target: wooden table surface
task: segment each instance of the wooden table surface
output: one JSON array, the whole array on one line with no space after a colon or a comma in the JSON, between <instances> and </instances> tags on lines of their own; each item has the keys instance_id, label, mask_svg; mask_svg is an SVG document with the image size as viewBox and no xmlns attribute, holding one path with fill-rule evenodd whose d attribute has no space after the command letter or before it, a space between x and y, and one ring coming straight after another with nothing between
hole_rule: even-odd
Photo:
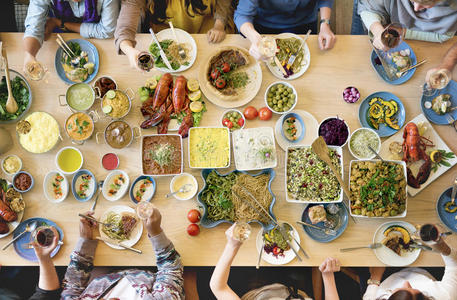
<instances>
[{"instance_id":1,"label":"wooden table surface","mask_svg":"<svg viewBox=\"0 0 457 300\"><path fill-rule=\"evenodd\" d=\"M398 86L390 85L381 80L371 67L369 58L371 49L366 36L339 36L334 50L323 52L318 49L316 35L312 35L307 42L311 52L311 65L303 76L291 82L297 90L299 96L296 108L305 110L313 114L319 122L327 117L337 115L345 119L353 131L360 126L357 115L359 103L347 104L342 99L342 90L348 86L357 86L363 98L376 91L389 91L399 96L405 105L407 122L421 113L420 106L421 89L427 69L437 64L452 42L443 45L409 41L419 60L427 58L429 62L417 70L413 78L405 84ZM60 147L72 145L67 138L47 154L36 155L25 152L19 145L14 130L14 125L1 125L10 131L14 141L13 149L1 157L14 153L22 158L25 170L31 172L35 179L34 189L24 195L26 206L24 220L31 217L46 217L56 222L64 231L64 244L54 260L56 265L68 265L69 256L79 236L78 213L89 210L93 202L81 203L76 201L71 194L62 203L54 204L46 200L43 193L43 180L46 172L56 169L55 156ZM185 201L163 198L169 190L170 177L156 178L158 187L153 201L162 213L162 227L181 255L185 266L212 266L216 264L226 242L224 233L228 226L224 224L212 229L201 228L201 233L194 238L185 233L189 223L186 217L188 210L198 207L196 199ZM299 262L296 258L288 265L295 266L317 266L328 256L338 257L344 266L373 266L382 264L369 249L340 254L339 248L367 245L372 242L373 234L379 225L390 220L358 220L356 225L350 219L348 227L341 237L330 243L322 244L313 241L297 226L303 246L312 258ZM33 103L30 111L45 111L51 113L58 121L61 127L70 113L68 109L58 105L58 95L65 93L68 86L56 76L54 61L57 46L54 36L51 41L45 42L37 57L50 71L45 82L32 82ZM147 75L130 68L126 57L117 55L113 40L91 40L100 53L100 66L99 75L111 75L123 89L130 87L136 91L148 77L159 74L156 70ZM416 224L439 221L435 208L436 200L445 188L450 186L457 173L455 166L416 196L408 198L408 216L402 220ZM100 242L96 252L95 264L100 266L115 265L121 266L154 265L155 261L151 245L144 230L141 240L134 246L144 251L142 255L127 251L115 250ZM304 205L285 202L284 188L284 151L277 145L279 161L273 187L277 200L274 210L277 217L294 224L301 216ZM79 148L84 156L84 168L90 169L99 181L109 173L103 169L100 163L102 155L113 150L106 145L97 145L94 137ZM125 170L133 181L141 172L141 160L140 141L134 141L130 147L116 152L120 158L120 169ZM21 71L23 61L22 34L0 33L0 37L8 53L10 68ZM255 238L260 227L255 223L251 237L242 247L232 265L253 267L256 263L258 253L255 247ZM206 55L220 45L208 45L205 35L194 35L198 48L197 59L193 67L182 74L189 78L196 78L200 64L206 63ZM263 84L257 95L250 104L258 108L264 107L264 94L267 86L277 80L262 62ZM201 126L217 126L223 110L208 102ZM0 265L34 265L18 256L12 247L0 253ZM449 126L433 126L453 151L457 152L457 133ZM443 266L441 257L433 253L423 251L414 266ZM127 194L115 204L100 197L95 214L97 218L112 205L134 206ZM125 119L133 126L138 126L142 118L139 108L140 102L137 94L130 113ZM222 44L234 44L248 48L248 42L239 35L229 35ZM275 114L270 121L247 121L247 127L273 126L279 117ZM201 188L202 182L199 170L189 170L186 138L184 156L185 171L196 176ZM138 49L147 49L151 39L148 34L137 35ZM349 163L352 158L346 146L344 152L345 176L346 180ZM96 126L96 131L102 131L106 124L100 121ZM455 235L448 238L452 245L457 246ZM76 34L65 34L65 39L76 38ZM9 236L0 241L2 245L10 240ZM152 133L152 130L144 130L143 134Z\"/></svg>"}]
</instances>

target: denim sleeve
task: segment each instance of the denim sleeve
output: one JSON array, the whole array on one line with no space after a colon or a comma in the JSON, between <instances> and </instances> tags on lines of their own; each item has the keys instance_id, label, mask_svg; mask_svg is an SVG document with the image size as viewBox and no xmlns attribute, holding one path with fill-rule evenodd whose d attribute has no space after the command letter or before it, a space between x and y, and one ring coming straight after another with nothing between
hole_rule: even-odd
<instances>
[{"instance_id":1,"label":"denim sleeve","mask_svg":"<svg viewBox=\"0 0 457 300\"><path fill-rule=\"evenodd\" d=\"M44 41L45 26L50 6L50 0L31 0L28 7L27 15L25 21L25 30L24 37L35 37L42 45L43 39Z\"/></svg>"},{"instance_id":2,"label":"denim sleeve","mask_svg":"<svg viewBox=\"0 0 457 300\"><path fill-rule=\"evenodd\" d=\"M120 8L120 0L104 0L103 3L100 14L101 14L101 20L97 23L82 23L80 27L80 33L82 37L87 38L107 39L113 37L116 26Z\"/></svg>"}]
</instances>

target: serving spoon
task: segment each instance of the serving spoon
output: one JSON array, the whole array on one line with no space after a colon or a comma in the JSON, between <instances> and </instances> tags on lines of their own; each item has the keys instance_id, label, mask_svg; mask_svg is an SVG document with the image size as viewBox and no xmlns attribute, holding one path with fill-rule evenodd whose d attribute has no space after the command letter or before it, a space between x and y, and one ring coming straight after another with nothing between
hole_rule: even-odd
<instances>
[{"instance_id":1,"label":"serving spoon","mask_svg":"<svg viewBox=\"0 0 457 300\"><path fill-rule=\"evenodd\" d=\"M190 183L183 185L180 189L174 192L166 194L166 198L170 197L178 193L184 193L189 192L192 186L192 184L188 184Z\"/></svg>"},{"instance_id":2,"label":"serving spoon","mask_svg":"<svg viewBox=\"0 0 457 300\"><path fill-rule=\"evenodd\" d=\"M16 101L13 95L11 87L10 77L8 65L7 55L6 50L4 52L2 48L2 50L5 63L5 74L7 86L8 94L8 96L6 104L6 108L7 112L13 114L17 112L18 108L17 102Z\"/></svg>"}]
</instances>

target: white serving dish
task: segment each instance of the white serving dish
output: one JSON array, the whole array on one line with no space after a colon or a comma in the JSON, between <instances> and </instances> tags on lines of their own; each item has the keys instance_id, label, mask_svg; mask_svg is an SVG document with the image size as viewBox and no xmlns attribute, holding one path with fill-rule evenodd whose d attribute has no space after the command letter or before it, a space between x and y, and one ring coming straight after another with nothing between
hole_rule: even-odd
<instances>
[{"instance_id":1,"label":"white serving dish","mask_svg":"<svg viewBox=\"0 0 457 300\"><path fill-rule=\"evenodd\" d=\"M65 176L62 172L53 170L47 173L43 181L43 191L46 198L51 202L55 203L59 203L65 200L68 194L69 190L69 183L66 177ZM63 177L63 181L61 183L62 193L62 197L59 199L55 199L52 193L52 180L55 175L59 175Z\"/></svg>"},{"instance_id":2,"label":"white serving dish","mask_svg":"<svg viewBox=\"0 0 457 300\"><path fill-rule=\"evenodd\" d=\"M240 171L257 170L262 170L268 168L275 168L277 165L277 155L275 142L273 128L269 127L260 127L256 128L242 129L232 132L232 138L234 157L235 161L236 169ZM264 131L261 136L260 133L255 140L255 145L251 149L255 149L255 147L261 147L260 137L265 136L270 139L271 143L270 145L273 149L274 161L270 162L269 164L265 164L258 167L257 168L251 167L246 164L243 165L241 160L242 160L241 156L247 153L238 152L239 146L244 143L238 139L241 135L248 133L252 131Z\"/></svg>"},{"instance_id":3,"label":"white serving dish","mask_svg":"<svg viewBox=\"0 0 457 300\"><path fill-rule=\"evenodd\" d=\"M214 127L208 126L210 127L194 127L190 128L189 132L188 145L188 151L189 167L192 169L220 169L229 167L231 163L231 151L230 134L230 130L226 127L222 127L212 126ZM203 128L212 128L223 129L227 131L228 153L228 163L226 166L218 167L199 167L193 166L191 165L190 146L190 142L192 135L192 133L196 130L200 129Z\"/></svg>"},{"instance_id":4,"label":"white serving dish","mask_svg":"<svg viewBox=\"0 0 457 300\"><path fill-rule=\"evenodd\" d=\"M194 186L194 190L190 196L186 198L182 198L177 195L179 194L174 194L173 196L175 199L184 201L192 199L197 193L198 191L198 183L195 177L192 175L188 173L182 173L182 174L174 176L170 182L170 193L176 192L175 191L173 188L173 186L177 178L183 176L190 177Z\"/></svg>"},{"instance_id":5,"label":"white serving dish","mask_svg":"<svg viewBox=\"0 0 457 300\"><path fill-rule=\"evenodd\" d=\"M278 81L273 83L268 86L265 92L264 99L265 104L273 113L282 115L290 112L294 109L297 104L298 100L298 94L296 90L293 85L287 82L282 81ZM268 93L271 87L278 84L282 84L292 89L294 96L295 94L295 99L294 103L290 109L286 111L282 112L278 112L276 111L268 105L268 100L267 102L268 97Z\"/></svg>"},{"instance_id":6,"label":"white serving dish","mask_svg":"<svg viewBox=\"0 0 457 300\"><path fill-rule=\"evenodd\" d=\"M340 195L337 200L333 201L306 201L295 199L291 197L289 197L289 194L287 188L287 177L288 153L289 149L298 148L311 148L311 145L305 145L301 146L290 146L286 148L285 155L285 188L286 200L287 202L305 204L322 204L335 203L339 203L343 201L343 187L341 187L340 191ZM344 182L344 169L343 154L342 147L334 146L328 146L329 149L336 150L336 151L340 156L340 167L342 172L341 177Z\"/></svg>"},{"instance_id":7,"label":"white serving dish","mask_svg":"<svg viewBox=\"0 0 457 300\"><path fill-rule=\"evenodd\" d=\"M153 134L149 135L143 135L141 141L141 151L142 175L149 176L158 177L169 176L173 176L177 175L182 174L183 170L183 155L184 157L183 148L183 144L181 135L177 134ZM143 146L144 140L146 137L150 137L152 136L178 136L180 140L181 149L181 168L179 173L171 174L147 174L144 172L143 165Z\"/></svg>"},{"instance_id":8,"label":"white serving dish","mask_svg":"<svg viewBox=\"0 0 457 300\"><path fill-rule=\"evenodd\" d=\"M353 132L351 134L348 140L349 140L348 147L351 154L351 155L357 159L361 160L366 159L373 159L375 156L375 154L370 155L372 156L366 157L367 158L357 156L353 151L351 147L351 140L354 134L362 130L366 130L371 132L374 133L377 138L378 142L378 148L376 149L372 149L374 150L378 153L380 152L381 146L381 140L377 132L370 128L367 128L363 127L357 129Z\"/></svg>"},{"instance_id":9,"label":"white serving dish","mask_svg":"<svg viewBox=\"0 0 457 300\"><path fill-rule=\"evenodd\" d=\"M116 201L122 198L126 193L129 189L129 178L128 174L124 171L120 170L114 170L109 173L104 181L102 188L102 191L104 198L110 201ZM111 180L112 180L114 176L120 175L121 174L123 175L125 179L125 183L123 185L119 190L114 197L108 195L108 192L110 188Z\"/></svg>"},{"instance_id":10,"label":"white serving dish","mask_svg":"<svg viewBox=\"0 0 457 300\"><path fill-rule=\"evenodd\" d=\"M405 191L405 195L406 199L405 204L405 209L403 213L399 215L395 216L385 217L371 217L353 214L352 212L351 205L351 200L349 200L349 205L350 215L354 217L369 219L382 219L401 218L406 217L407 211L408 196L407 193L409 187L407 186L406 185ZM351 176L352 164L355 162L365 161L374 162L378 162L381 160L375 159L365 159L361 160L352 160L350 161L349 170L349 180L348 187L350 192L350 180ZM405 179L407 179L406 163L404 161L390 160L384 160L387 162L393 162L402 165L403 167Z\"/></svg>"}]
</instances>

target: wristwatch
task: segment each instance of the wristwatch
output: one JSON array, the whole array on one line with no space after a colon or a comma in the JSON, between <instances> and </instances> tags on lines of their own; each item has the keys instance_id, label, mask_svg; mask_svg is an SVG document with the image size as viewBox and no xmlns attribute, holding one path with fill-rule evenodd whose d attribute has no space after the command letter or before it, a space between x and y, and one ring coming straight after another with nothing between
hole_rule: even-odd
<instances>
[{"instance_id":1,"label":"wristwatch","mask_svg":"<svg viewBox=\"0 0 457 300\"><path fill-rule=\"evenodd\" d=\"M66 31L65 24L64 20L62 19L60 19L61 23L60 27L59 27L62 31Z\"/></svg>"},{"instance_id":2,"label":"wristwatch","mask_svg":"<svg viewBox=\"0 0 457 300\"><path fill-rule=\"evenodd\" d=\"M380 285L380 281L378 280L374 280L370 278L367 280L367 285L375 285L379 286Z\"/></svg>"},{"instance_id":3,"label":"wristwatch","mask_svg":"<svg viewBox=\"0 0 457 300\"><path fill-rule=\"evenodd\" d=\"M330 19L321 19L319 24L326 23L326 24L330 25Z\"/></svg>"}]
</instances>

